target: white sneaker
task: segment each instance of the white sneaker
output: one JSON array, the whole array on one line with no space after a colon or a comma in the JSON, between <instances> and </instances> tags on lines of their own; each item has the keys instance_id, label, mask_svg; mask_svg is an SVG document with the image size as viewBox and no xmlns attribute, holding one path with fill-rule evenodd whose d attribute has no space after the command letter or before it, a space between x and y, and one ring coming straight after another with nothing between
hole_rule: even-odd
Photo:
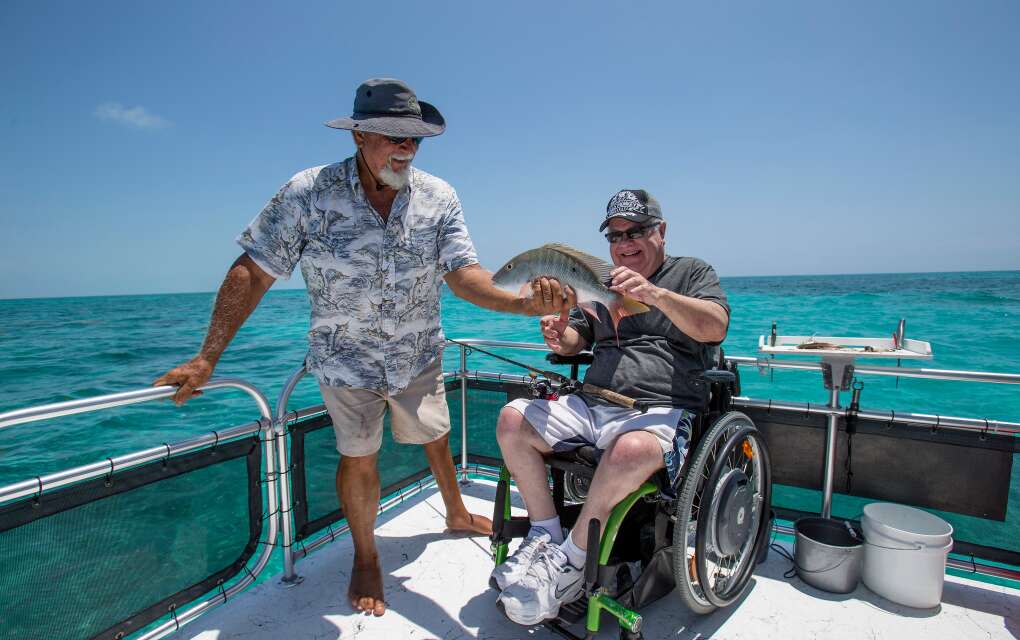
<instances>
[{"instance_id":1,"label":"white sneaker","mask_svg":"<svg viewBox=\"0 0 1020 640\"><path fill-rule=\"evenodd\" d=\"M517 582L507 587L499 597L507 616L514 622L524 625L533 625L558 616L561 605L575 600L582 594L584 585L584 573L582 569L572 566L566 555L558 546L548 545L537 554L523 577Z\"/></svg>"},{"instance_id":2,"label":"white sneaker","mask_svg":"<svg viewBox=\"0 0 1020 640\"><path fill-rule=\"evenodd\" d=\"M530 566L536 554L550 543L551 535L547 533L541 533L535 536L526 537L514 553L503 563L495 567L491 573L490 584L495 583L495 587L501 591L520 580L525 574Z\"/></svg>"}]
</instances>

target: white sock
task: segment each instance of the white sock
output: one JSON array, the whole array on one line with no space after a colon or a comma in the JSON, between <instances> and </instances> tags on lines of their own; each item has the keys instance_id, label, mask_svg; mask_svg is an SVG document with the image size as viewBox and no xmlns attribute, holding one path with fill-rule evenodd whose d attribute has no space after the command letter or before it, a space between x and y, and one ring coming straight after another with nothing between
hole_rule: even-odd
<instances>
[{"instance_id":1,"label":"white sock","mask_svg":"<svg viewBox=\"0 0 1020 640\"><path fill-rule=\"evenodd\" d=\"M552 518L539 521L530 521L531 527L528 534L529 538L543 532L548 533L551 537L551 543L559 545L563 540L563 533L559 516L555 516ZM535 531L540 528L543 531Z\"/></svg>"},{"instance_id":2,"label":"white sock","mask_svg":"<svg viewBox=\"0 0 1020 640\"><path fill-rule=\"evenodd\" d=\"M586 550L582 549L575 544L571 535L567 534L566 539L558 546L565 554L572 565L576 568L580 568L584 566L587 555Z\"/></svg>"}]
</instances>

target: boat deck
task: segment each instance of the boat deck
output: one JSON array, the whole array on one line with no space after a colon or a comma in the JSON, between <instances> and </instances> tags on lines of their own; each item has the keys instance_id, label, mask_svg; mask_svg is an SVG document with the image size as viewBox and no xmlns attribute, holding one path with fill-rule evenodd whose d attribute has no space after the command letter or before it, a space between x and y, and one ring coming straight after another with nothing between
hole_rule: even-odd
<instances>
[{"instance_id":1,"label":"boat deck","mask_svg":"<svg viewBox=\"0 0 1020 640\"><path fill-rule=\"evenodd\" d=\"M489 640L560 637L543 627L521 628L504 617L495 606L496 594L487 584L491 563L488 538L451 536L445 533L444 509L438 491L432 488L378 516L377 537L383 567L388 611L380 619L353 612L345 596L353 543L347 534L297 563L297 572L305 579L299 586L283 587L277 577L262 583L185 627L175 637L205 640L254 639L440 639L481 638ZM860 586L854 593L839 595L819 591L796 579L782 578L790 563L773 551L766 562L758 567L746 597L733 607L702 617L690 614L673 594L642 610L646 639L759 638L922 638L929 640L972 638L1020 638L1020 590L948 575L941 607L931 610L917 610L897 605ZM485 480L476 480L462 489L468 508L477 513L491 514L496 485ZM604 613L600 638L618 638L616 620ZM515 495L517 511L523 513ZM573 630L583 636L580 625Z\"/></svg>"}]
</instances>

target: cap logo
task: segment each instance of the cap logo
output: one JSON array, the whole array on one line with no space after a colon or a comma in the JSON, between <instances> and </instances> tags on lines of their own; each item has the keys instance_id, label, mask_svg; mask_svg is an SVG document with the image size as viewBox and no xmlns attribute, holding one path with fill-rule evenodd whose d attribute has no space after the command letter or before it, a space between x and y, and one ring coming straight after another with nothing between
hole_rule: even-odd
<instances>
[{"instance_id":1,"label":"cap logo","mask_svg":"<svg viewBox=\"0 0 1020 640\"><path fill-rule=\"evenodd\" d=\"M409 109L416 114L421 115L421 109L419 104L415 96L412 96L408 98L407 104Z\"/></svg>"},{"instance_id":2,"label":"cap logo","mask_svg":"<svg viewBox=\"0 0 1020 640\"><path fill-rule=\"evenodd\" d=\"M640 201L637 195L630 191L621 191L611 199L607 207L607 218L618 215L628 213L638 213L643 215L647 214L646 206Z\"/></svg>"}]
</instances>

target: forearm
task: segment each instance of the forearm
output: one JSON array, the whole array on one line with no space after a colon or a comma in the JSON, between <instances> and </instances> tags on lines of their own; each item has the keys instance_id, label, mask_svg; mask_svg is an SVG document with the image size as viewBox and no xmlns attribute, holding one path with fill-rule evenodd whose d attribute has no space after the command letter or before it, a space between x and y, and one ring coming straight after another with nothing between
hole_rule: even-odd
<instances>
[{"instance_id":1,"label":"forearm","mask_svg":"<svg viewBox=\"0 0 1020 640\"><path fill-rule=\"evenodd\" d=\"M711 343L722 342L725 338L728 325L728 314L722 306L714 302L681 295L666 289L659 288L655 296L654 305L668 317L671 322L687 335L700 342Z\"/></svg>"},{"instance_id":2,"label":"forearm","mask_svg":"<svg viewBox=\"0 0 1020 640\"><path fill-rule=\"evenodd\" d=\"M455 295L476 305L488 309L500 312L520 314L527 314L523 299L512 293L496 288L492 283L492 274L479 265L475 264L457 270L448 274L445 279Z\"/></svg>"},{"instance_id":3,"label":"forearm","mask_svg":"<svg viewBox=\"0 0 1020 640\"><path fill-rule=\"evenodd\" d=\"M218 292L208 330L198 355L214 366L239 329L254 310L274 280L266 275L246 254L236 260L229 270Z\"/></svg>"}]
</instances>

